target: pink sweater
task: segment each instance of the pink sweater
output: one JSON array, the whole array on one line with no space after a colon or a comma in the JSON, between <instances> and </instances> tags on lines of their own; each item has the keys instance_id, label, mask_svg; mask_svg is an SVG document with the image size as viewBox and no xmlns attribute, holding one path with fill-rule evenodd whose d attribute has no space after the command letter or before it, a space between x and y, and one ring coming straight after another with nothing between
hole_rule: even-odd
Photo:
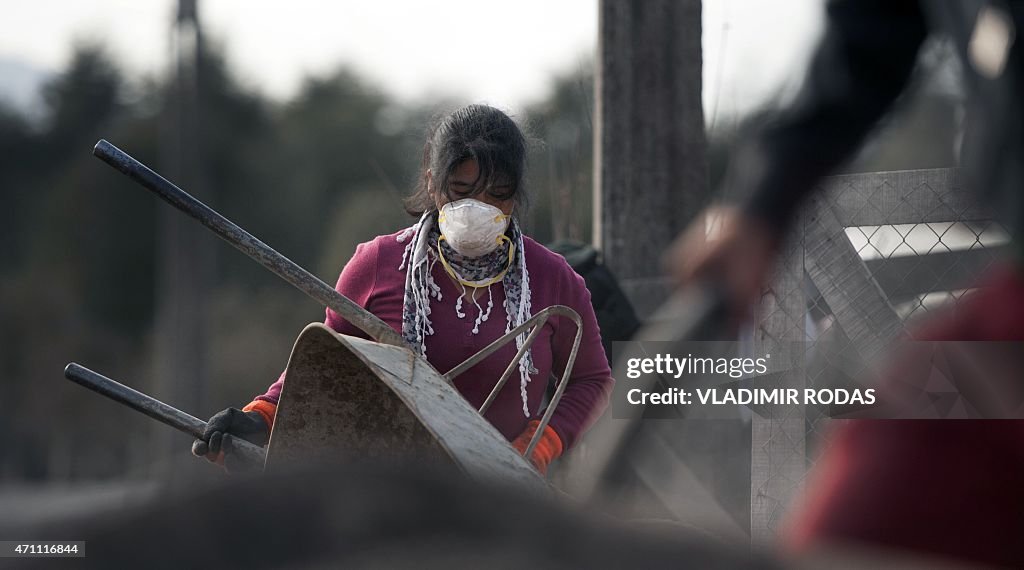
<instances>
[{"instance_id":1,"label":"pink sweater","mask_svg":"<svg viewBox=\"0 0 1024 570\"><path fill-rule=\"evenodd\" d=\"M579 353L567 387L550 423L566 450L570 449L606 408L614 381L602 346L597 322L584 281L561 256L524 236L524 248L531 286L533 313L555 304L569 306L581 315L584 327ZM499 283L491 287L494 305L490 318L481 324L478 335L471 333L478 310L471 302L464 301L462 310L467 316L461 319L455 314L455 303L461 291L438 262L433 268L433 279L441 287L442 301L432 299L431 319L435 333L426 339L427 359L442 375L505 333L504 289ZM357 247L354 255L341 272L336 289L401 333L405 272L398 270L405 244L397 241L397 233L378 237ZM575 334L575 324L561 317L553 317L547 321L533 346L534 365L539 372L531 377L527 392L531 418L523 413L519 371L514 372L485 416L510 442L522 432L530 419L539 418L543 410L538 410L551 373L561 378ZM454 385L475 409L481 405L517 350L512 342L455 379ZM364 334L328 308L325 323L339 333L366 338ZM285 378L283 374L259 399L276 405ZM477 299L486 311L487 294L485 290Z\"/></svg>"}]
</instances>

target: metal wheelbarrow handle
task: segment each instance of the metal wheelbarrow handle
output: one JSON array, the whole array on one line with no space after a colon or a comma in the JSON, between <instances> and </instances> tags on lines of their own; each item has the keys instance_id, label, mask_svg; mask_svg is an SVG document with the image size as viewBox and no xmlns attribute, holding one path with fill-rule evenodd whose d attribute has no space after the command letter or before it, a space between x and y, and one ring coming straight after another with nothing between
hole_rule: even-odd
<instances>
[{"instance_id":1,"label":"metal wheelbarrow handle","mask_svg":"<svg viewBox=\"0 0 1024 570\"><path fill-rule=\"evenodd\" d=\"M76 363L69 363L63 372L66 378L82 386L127 406L165 424L185 433L201 439L207 426L206 422L178 409L93 371ZM263 466L266 456L264 449L243 439L225 434L226 443L234 454L246 464Z\"/></svg>"},{"instance_id":2,"label":"metal wheelbarrow handle","mask_svg":"<svg viewBox=\"0 0 1024 570\"><path fill-rule=\"evenodd\" d=\"M399 346L407 346L400 335L380 319L340 293L326 283L200 201L113 145L105 140L100 140L94 147L93 154L105 162L152 192L168 203L201 223L230 244L307 295L341 315L347 321L381 343Z\"/></svg>"}]
</instances>

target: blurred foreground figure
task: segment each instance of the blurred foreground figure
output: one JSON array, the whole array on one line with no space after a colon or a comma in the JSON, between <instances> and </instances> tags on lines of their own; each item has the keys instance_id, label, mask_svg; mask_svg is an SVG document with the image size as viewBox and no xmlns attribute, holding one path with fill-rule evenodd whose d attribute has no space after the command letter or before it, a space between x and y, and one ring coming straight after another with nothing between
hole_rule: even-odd
<instances>
[{"instance_id":1,"label":"blurred foreground figure","mask_svg":"<svg viewBox=\"0 0 1024 570\"><path fill-rule=\"evenodd\" d=\"M910 335L921 341L1024 341L1024 255L1018 235L1024 215L1024 87L1024 63L1017 31L1024 20L1024 2L856 0L828 2L826 33L815 54L803 90L794 105L741 149L726 182L726 193L750 195L741 207L715 211L715 234L709 238L703 223L685 233L669 256L672 269L681 285L706 278L723 285L737 317L748 316L769 276L779 243L801 202L821 178L852 153L905 87L922 43L931 32L951 37L962 60L969 97L968 126L963 148L968 185L998 213L1014 237L1012 258L982 278L985 292L966 296L957 308L933 317ZM963 420L860 420L848 422L823 460L817 481L811 484L806 508L795 516L789 545L802 549L828 542L848 541L910 549L974 563L1024 567L1024 422Z\"/></svg>"},{"instance_id":2,"label":"blurred foreground figure","mask_svg":"<svg viewBox=\"0 0 1024 570\"><path fill-rule=\"evenodd\" d=\"M773 569L782 567L763 555L719 543L698 532L680 532L679 527L637 526L569 508L546 496L524 493L522 489L483 484L450 467L415 464L350 464L331 466L308 466L250 477L237 477L228 482L107 514L28 527L11 526L13 513L0 513L0 537L75 537L86 542L86 558L73 561L45 559L5 559L4 568L79 568L222 569L375 568L402 569L515 568L640 568Z\"/></svg>"}]
</instances>

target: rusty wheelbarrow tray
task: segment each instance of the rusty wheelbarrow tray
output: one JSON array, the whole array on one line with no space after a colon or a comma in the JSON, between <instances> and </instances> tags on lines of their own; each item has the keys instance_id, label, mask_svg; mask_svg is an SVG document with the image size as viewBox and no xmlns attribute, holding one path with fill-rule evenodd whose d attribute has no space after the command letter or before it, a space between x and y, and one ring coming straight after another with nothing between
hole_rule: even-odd
<instances>
[{"instance_id":1,"label":"rusty wheelbarrow tray","mask_svg":"<svg viewBox=\"0 0 1024 570\"><path fill-rule=\"evenodd\" d=\"M202 224L229 243L306 294L338 313L375 341L338 334L318 322L304 328L293 349L267 453L267 468L329 449L338 454L381 455L412 453L449 459L472 476L503 479L537 488L547 488L543 479L482 416L507 381L546 320L556 315L571 319L578 330L565 370L526 454L534 449L563 393L574 364L582 334L582 322L578 314L568 307L554 306L543 310L443 376L424 359L416 355L392 328L330 286L105 140L98 141L93 154ZM529 329L529 335L479 411L472 409L450 381ZM190 416L179 422L160 420L193 434L198 426ZM149 403L132 407L150 413L161 406Z\"/></svg>"},{"instance_id":2,"label":"rusty wheelbarrow tray","mask_svg":"<svg viewBox=\"0 0 1024 570\"><path fill-rule=\"evenodd\" d=\"M292 352L267 454L267 470L326 452L336 457L361 457L384 458L419 455L428 460L452 460L469 475L493 479L505 479L534 487L541 481L536 472L505 440L499 432L470 407L450 383L410 350L339 334L322 324L313 322L300 333Z\"/></svg>"}]
</instances>

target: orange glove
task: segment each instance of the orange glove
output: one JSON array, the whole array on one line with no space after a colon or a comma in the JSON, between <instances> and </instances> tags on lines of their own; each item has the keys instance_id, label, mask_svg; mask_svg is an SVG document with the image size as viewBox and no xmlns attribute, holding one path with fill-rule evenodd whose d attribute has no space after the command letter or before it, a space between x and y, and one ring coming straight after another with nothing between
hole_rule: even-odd
<instances>
[{"instance_id":1,"label":"orange glove","mask_svg":"<svg viewBox=\"0 0 1024 570\"><path fill-rule=\"evenodd\" d=\"M540 473L546 475L547 469L550 463L561 455L563 451L563 445L557 433L548 424L533 451L530 461ZM524 454L540 423L539 420L531 420L524 431L513 441L512 445L520 454Z\"/></svg>"},{"instance_id":2,"label":"orange glove","mask_svg":"<svg viewBox=\"0 0 1024 570\"><path fill-rule=\"evenodd\" d=\"M255 400L243 407L242 411L246 412L253 411L258 412L262 417L266 423L269 431L272 431L276 412L276 405L263 400Z\"/></svg>"}]
</instances>

